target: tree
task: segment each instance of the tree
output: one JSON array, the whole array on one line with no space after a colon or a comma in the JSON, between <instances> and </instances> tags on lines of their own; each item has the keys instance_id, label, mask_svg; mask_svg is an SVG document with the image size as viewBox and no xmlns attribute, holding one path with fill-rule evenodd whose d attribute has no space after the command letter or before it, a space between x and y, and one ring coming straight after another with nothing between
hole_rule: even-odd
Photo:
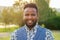
<instances>
[{"instance_id":1,"label":"tree","mask_svg":"<svg viewBox=\"0 0 60 40\"><path fill-rule=\"evenodd\" d=\"M2 12L2 17L3 21L5 24L9 24L9 20L10 14L9 16L8 9L6 8L4 8Z\"/></svg>"},{"instance_id":2,"label":"tree","mask_svg":"<svg viewBox=\"0 0 60 40\"><path fill-rule=\"evenodd\" d=\"M51 8L50 9L48 3L44 0L35 0L38 7L39 13L39 23L43 22L54 16L56 16L55 12L54 14L53 12Z\"/></svg>"}]
</instances>

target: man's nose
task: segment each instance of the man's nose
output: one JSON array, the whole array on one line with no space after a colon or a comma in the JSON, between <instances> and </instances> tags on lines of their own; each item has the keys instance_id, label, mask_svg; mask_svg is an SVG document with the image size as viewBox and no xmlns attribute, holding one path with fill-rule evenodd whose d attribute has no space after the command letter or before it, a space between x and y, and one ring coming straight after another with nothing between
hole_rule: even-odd
<instances>
[{"instance_id":1,"label":"man's nose","mask_svg":"<svg viewBox=\"0 0 60 40\"><path fill-rule=\"evenodd\" d=\"M28 16L29 19L33 18L31 17L33 16Z\"/></svg>"}]
</instances>

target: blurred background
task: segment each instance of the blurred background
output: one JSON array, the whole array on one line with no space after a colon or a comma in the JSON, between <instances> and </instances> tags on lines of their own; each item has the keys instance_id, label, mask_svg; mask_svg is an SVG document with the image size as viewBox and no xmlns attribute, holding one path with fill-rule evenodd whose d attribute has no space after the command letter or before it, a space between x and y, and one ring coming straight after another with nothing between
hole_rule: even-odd
<instances>
[{"instance_id":1,"label":"blurred background","mask_svg":"<svg viewBox=\"0 0 60 40\"><path fill-rule=\"evenodd\" d=\"M10 36L13 31L19 28L23 25L24 25L22 20L23 16L23 8L25 4L30 3L34 3L38 6L39 14L39 22L38 20L39 25L40 25L45 28L47 28L51 30L52 30L53 35L55 40L60 40L59 36L60 38L60 1L58 0L0 0L0 40L10 40Z\"/></svg>"}]
</instances>

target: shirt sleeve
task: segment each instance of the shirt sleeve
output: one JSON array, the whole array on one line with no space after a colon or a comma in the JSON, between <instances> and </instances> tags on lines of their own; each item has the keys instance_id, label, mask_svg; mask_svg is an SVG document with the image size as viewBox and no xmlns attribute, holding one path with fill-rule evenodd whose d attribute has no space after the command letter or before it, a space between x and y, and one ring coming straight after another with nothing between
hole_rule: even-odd
<instances>
[{"instance_id":1,"label":"shirt sleeve","mask_svg":"<svg viewBox=\"0 0 60 40\"><path fill-rule=\"evenodd\" d=\"M14 31L10 36L10 40L16 40L16 33Z\"/></svg>"},{"instance_id":2,"label":"shirt sleeve","mask_svg":"<svg viewBox=\"0 0 60 40\"><path fill-rule=\"evenodd\" d=\"M45 40L54 40L54 38L51 31L47 29L46 32L46 36Z\"/></svg>"}]
</instances>

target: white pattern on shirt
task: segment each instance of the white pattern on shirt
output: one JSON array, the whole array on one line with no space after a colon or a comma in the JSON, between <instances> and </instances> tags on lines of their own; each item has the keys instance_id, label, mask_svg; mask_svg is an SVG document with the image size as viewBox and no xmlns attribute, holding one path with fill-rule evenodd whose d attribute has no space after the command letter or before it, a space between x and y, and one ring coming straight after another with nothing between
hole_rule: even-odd
<instances>
[{"instance_id":1,"label":"white pattern on shirt","mask_svg":"<svg viewBox=\"0 0 60 40\"><path fill-rule=\"evenodd\" d=\"M37 31L37 25L30 31L29 31L26 29L27 32L27 40L33 40L33 38L35 35ZM50 30L46 29L46 35L45 40L54 40L52 33ZM11 40L16 40L17 37L16 34L17 29L16 31L12 33L11 38ZM33 36L30 37L31 34ZM26 25L25 27L26 28ZM29 34L30 32L30 35Z\"/></svg>"},{"instance_id":2,"label":"white pattern on shirt","mask_svg":"<svg viewBox=\"0 0 60 40\"><path fill-rule=\"evenodd\" d=\"M29 29L26 25L25 27L27 34L27 40L33 40L34 37L36 33L37 29L37 24L34 26L35 27L30 30Z\"/></svg>"},{"instance_id":3,"label":"white pattern on shirt","mask_svg":"<svg viewBox=\"0 0 60 40\"><path fill-rule=\"evenodd\" d=\"M47 29L46 31L46 35L45 40L54 40L53 36L51 31Z\"/></svg>"}]
</instances>

